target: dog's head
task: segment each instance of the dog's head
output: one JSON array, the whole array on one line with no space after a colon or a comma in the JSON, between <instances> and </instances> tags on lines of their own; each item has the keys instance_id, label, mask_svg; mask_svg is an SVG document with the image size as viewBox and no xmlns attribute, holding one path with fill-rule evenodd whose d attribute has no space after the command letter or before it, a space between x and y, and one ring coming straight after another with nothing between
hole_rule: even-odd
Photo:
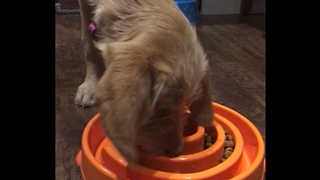
<instances>
[{"instance_id":1,"label":"dog's head","mask_svg":"<svg viewBox=\"0 0 320 180\"><path fill-rule=\"evenodd\" d=\"M110 61L108 68L100 80L97 87L95 96L101 117L101 120L106 133L115 146L125 159L129 162L135 161L137 146L150 154L157 155L165 155L169 157L179 156L183 150L183 126L186 120L185 107L189 107L192 114L199 120L198 123L205 126L212 125L212 114L211 99L205 84L204 77L199 78L199 82L194 81L194 77L201 73L194 72L193 76L188 73L182 76L178 76L185 73L178 72L180 68L174 69L165 59L170 57L162 56L154 56L152 64L149 59L151 51L143 51L141 42L121 42L107 45L108 48L104 57ZM186 65L191 69L193 69L192 65ZM181 59L177 61L183 61L186 59Z\"/></svg>"},{"instance_id":2,"label":"dog's head","mask_svg":"<svg viewBox=\"0 0 320 180\"><path fill-rule=\"evenodd\" d=\"M128 22L121 16L122 22L117 20L118 25L112 24L115 15L110 15L111 10L105 13L109 24L108 28L116 27L120 30L124 24L128 30L121 32L121 37L115 37L112 30L103 29L103 18L96 16L102 29L100 35L103 39L94 43L101 52L107 67L98 84L95 96L100 115L103 128L110 139L123 157L129 162L136 161L136 151L137 147L153 155L165 155L171 157L179 156L183 150L183 126L186 118L185 107L190 107L190 111L196 118L201 117L198 124L207 126L212 124L212 107L205 74L207 70L207 62L202 48L198 42L194 31L177 7L172 7L174 15L170 12L166 15L156 14L157 20L140 22L148 16L144 15L139 18L131 18L135 16L131 12ZM107 38L115 41L106 43ZM100 14L104 14L103 10L99 10ZM151 1L154 3L159 1Z\"/></svg>"}]
</instances>

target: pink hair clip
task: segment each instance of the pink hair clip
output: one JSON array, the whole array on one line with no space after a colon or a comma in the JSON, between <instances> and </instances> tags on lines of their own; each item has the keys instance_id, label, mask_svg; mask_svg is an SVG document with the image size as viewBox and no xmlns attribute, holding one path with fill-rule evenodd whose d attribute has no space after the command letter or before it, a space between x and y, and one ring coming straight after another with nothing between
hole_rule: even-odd
<instances>
[{"instance_id":1,"label":"pink hair clip","mask_svg":"<svg viewBox=\"0 0 320 180\"><path fill-rule=\"evenodd\" d=\"M92 34L96 28L94 24L95 23L90 23L88 27L88 29L90 32Z\"/></svg>"}]
</instances>

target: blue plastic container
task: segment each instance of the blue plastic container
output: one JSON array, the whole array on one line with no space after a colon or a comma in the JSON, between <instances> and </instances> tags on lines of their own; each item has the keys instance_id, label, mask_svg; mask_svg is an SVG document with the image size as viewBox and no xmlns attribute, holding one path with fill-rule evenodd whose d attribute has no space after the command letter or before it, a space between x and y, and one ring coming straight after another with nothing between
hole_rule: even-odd
<instances>
[{"instance_id":1,"label":"blue plastic container","mask_svg":"<svg viewBox=\"0 0 320 180\"><path fill-rule=\"evenodd\" d=\"M174 0L175 3L183 13L189 21L191 24L195 26L199 21L199 13L197 4L197 0Z\"/></svg>"}]
</instances>

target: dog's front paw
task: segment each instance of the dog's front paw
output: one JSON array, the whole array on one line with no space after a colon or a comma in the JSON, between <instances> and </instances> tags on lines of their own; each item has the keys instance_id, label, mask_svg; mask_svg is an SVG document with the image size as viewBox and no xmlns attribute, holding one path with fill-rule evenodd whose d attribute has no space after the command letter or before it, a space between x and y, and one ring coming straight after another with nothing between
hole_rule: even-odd
<instances>
[{"instance_id":1,"label":"dog's front paw","mask_svg":"<svg viewBox=\"0 0 320 180\"><path fill-rule=\"evenodd\" d=\"M97 83L93 82L88 82L84 81L79 87L75 98L75 104L79 106L86 107L93 106L96 102L94 96L94 94L96 86Z\"/></svg>"}]
</instances>

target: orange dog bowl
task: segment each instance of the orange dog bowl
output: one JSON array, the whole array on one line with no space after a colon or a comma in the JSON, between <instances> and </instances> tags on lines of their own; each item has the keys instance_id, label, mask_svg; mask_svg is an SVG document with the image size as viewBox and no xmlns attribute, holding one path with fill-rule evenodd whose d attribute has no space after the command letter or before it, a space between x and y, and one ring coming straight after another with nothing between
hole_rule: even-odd
<instances>
[{"instance_id":1,"label":"orange dog bowl","mask_svg":"<svg viewBox=\"0 0 320 180\"><path fill-rule=\"evenodd\" d=\"M82 140L82 149L77 155L76 160L81 169L82 175L84 180L114 180L118 179L129 180L181 180L185 179L192 180L256 180L263 179L265 170L264 153L264 142L259 132L256 128L250 121L240 114L231 109L217 103L212 103L214 111L215 120L211 128L205 128L198 126L191 120L185 128L184 141L184 150L182 155L176 158L158 157L152 157L139 151L139 163L128 166L127 162L124 160L114 147L109 139L105 135L100 125L99 115L94 116L87 125L83 133ZM234 150L230 157L222 163L221 160L224 149L225 131L233 136L235 145ZM215 141L212 146L204 150L204 132L214 137Z\"/></svg>"}]
</instances>

